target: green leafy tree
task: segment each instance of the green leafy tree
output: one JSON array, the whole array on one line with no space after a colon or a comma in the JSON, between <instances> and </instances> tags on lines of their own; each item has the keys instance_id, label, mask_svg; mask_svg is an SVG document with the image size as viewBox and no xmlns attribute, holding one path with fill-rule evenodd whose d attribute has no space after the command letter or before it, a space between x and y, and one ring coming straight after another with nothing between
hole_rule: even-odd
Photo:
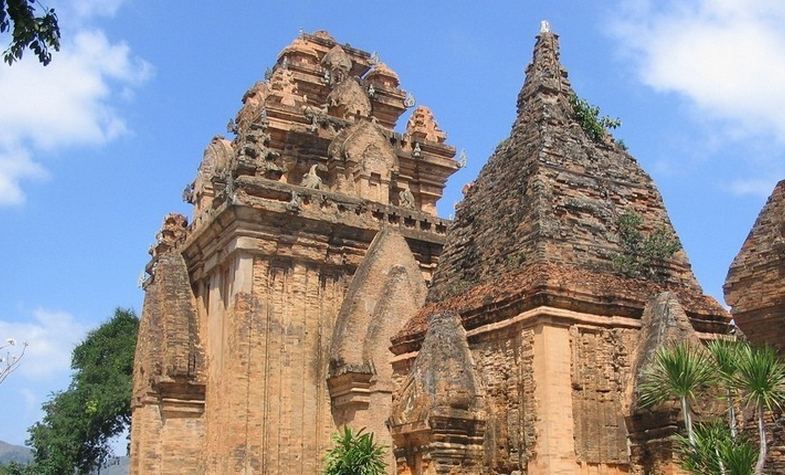
<instances>
[{"instance_id":1,"label":"green leafy tree","mask_svg":"<svg viewBox=\"0 0 785 475\"><path fill-rule=\"evenodd\" d=\"M759 453L755 468L755 475L762 475L768 450L765 422L765 412L780 409L785 401L785 366L773 348L767 346L759 347L743 346L738 354L737 371L735 378L735 384L747 406L754 409L757 419L759 443Z\"/></svg>"},{"instance_id":2,"label":"green leafy tree","mask_svg":"<svg viewBox=\"0 0 785 475\"><path fill-rule=\"evenodd\" d=\"M692 408L698 398L712 383L714 374L708 356L702 348L684 342L671 347L659 348L654 357L654 363L644 376L640 389L640 401L643 407L655 406L674 399L680 402L682 415L684 419L690 443L695 443Z\"/></svg>"},{"instance_id":3,"label":"green leafy tree","mask_svg":"<svg viewBox=\"0 0 785 475\"><path fill-rule=\"evenodd\" d=\"M10 32L11 36L10 44L3 53L3 60L10 65L14 62L21 59L26 48L32 50L43 65L48 65L52 57L50 50L59 51L61 38L57 15L54 9L46 8L37 0L0 0L0 34Z\"/></svg>"},{"instance_id":4,"label":"green leafy tree","mask_svg":"<svg viewBox=\"0 0 785 475\"><path fill-rule=\"evenodd\" d=\"M71 367L73 371L72 381L67 390L54 394L43 406L44 418L30 428L27 444L33 448L33 461L26 472L43 475L86 474L101 466L111 453L109 440L123 432L130 422L130 408L133 362L138 326L138 319L132 310L117 309L112 318L90 333L82 343L73 350Z\"/></svg>"},{"instance_id":5,"label":"green leafy tree","mask_svg":"<svg viewBox=\"0 0 785 475\"><path fill-rule=\"evenodd\" d=\"M333 436L333 446L326 456L326 461L325 475L384 475L386 466L384 460L386 449L375 441L372 433L363 433L364 428L355 433L347 425L342 433L338 433Z\"/></svg>"}]
</instances>

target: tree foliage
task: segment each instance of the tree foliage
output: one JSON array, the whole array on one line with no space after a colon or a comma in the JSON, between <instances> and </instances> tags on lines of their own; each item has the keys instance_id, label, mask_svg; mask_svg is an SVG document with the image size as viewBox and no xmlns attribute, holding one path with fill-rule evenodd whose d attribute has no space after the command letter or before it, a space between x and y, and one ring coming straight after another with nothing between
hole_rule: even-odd
<instances>
[{"instance_id":1,"label":"tree foliage","mask_svg":"<svg viewBox=\"0 0 785 475\"><path fill-rule=\"evenodd\" d=\"M677 446L682 466L688 473L708 475L753 475L753 466L757 457L757 451L753 443L744 436L734 437L727 426L723 423L716 421L695 424L694 436L695 442L690 444L689 437L677 436Z\"/></svg>"},{"instance_id":2,"label":"tree foliage","mask_svg":"<svg viewBox=\"0 0 785 475\"><path fill-rule=\"evenodd\" d=\"M574 94L572 94L569 99L571 105L573 109L574 117L588 136L597 143L602 141L608 129L615 129L622 125L620 118L612 118L608 116L600 116L600 109Z\"/></svg>"},{"instance_id":3,"label":"tree foliage","mask_svg":"<svg viewBox=\"0 0 785 475\"><path fill-rule=\"evenodd\" d=\"M11 32L11 40L9 46L3 53L3 60L10 65L14 62L21 59L26 48L32 50L43 65L48 65L52 57L50 50L59 51L60 45L60 32L57 16L54 9L44 8L38 0L0 0L0 33Z\"/></svg>"},{"instance_id":4,"label":"tree foliage","mask_svg":"<svg viewBox=\"0 0 785 475\"><path fill-rule=\"evenodd\" d=\"M691 473L700 474L734 475L763 474L768 450L765 422L765 411L781 411L785 402L785 364L772 347L755 347L743 342L729 341L717 341L709 344L708 349L685 342L659 349L655 356L655 364L645 374L640 389L640 401L643 406L655 406L671 399L680 399L688 435L677 440L683 467ZM692 406L718 399L726 401L728 414L727 423L712 421L692 425ZM752 442L753 438L738 430L735 412L736 400L755 411L757 450Z\"/></svg>"},{"instance_id":5,"label":"tree foliage","mask_svg":"<svg viewBox=\"0 0 785 475\"><path fill-rule=\"evenodd\" d=\"M326 456L326 462L325 475L384 475L386 466L384 459L386 449L374 441L372 433L363 433L364 428L355 433L347 425L342 433L338 433L333 436L334 445Z\"/></svg>"},{"instance_id":6,"label":"tree foliage","mask_svg":"<svg viewBox=\"0 0 785 475\"><path fill-rule=\"evenodd\" d=\"M44 418L29 429L30 436L27 443L33 450L33 460L26 473L45 475L56 475L68 473L86 474L103 464L111 452L108 441L123 432L130 422L130 407L133 361L139 321L133 311L118 308L111 319L90 333L86 338L72 353L72 380L67 390L54 394L43 406Z\"/></svg>"}]
</instances>

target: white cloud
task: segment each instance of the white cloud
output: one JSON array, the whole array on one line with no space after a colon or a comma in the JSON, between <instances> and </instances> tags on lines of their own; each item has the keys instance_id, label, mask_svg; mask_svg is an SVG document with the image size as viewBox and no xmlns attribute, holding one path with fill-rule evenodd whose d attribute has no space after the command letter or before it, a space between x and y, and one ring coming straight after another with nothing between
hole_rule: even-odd
<instances>
[{"instance_id":1,"label":"white cloud","mask_svg":"<svg viewBox=\"0 0 785 475\"><path fill-rule=\"evenodd\" d=\"M785 141L785 73L785 3L780 0L730 0L642 1L621 4L612 29L635 64L642 81L656 90L677 93L687 98L701 113L730 122L738 133L772 133L781 141Z\"/></svg>"},{"instance_id":2,"label":"white cloud","mask_svg":"<svg viewBox=\"0 0 785 475\"><path fill-rule=\"evenodd\" d=\"M42 380L50 378L55 375L67 373L70 367L70 359L73 348L81 342L86 335L88 329L67 312L38 309L33 312L32 320L20 322L0 320L0 339L14 338L19 346L23 342L27 342L28 346L22 361L15 374L34 380Z\"/></svg>"},{"instance_id":3,"label":"white cloud","mask_svg":"<svg viewBox=\"0 0 785 475\"><path fill-rule=\"evenodd\" d=\"M0 103L4 106L0 117L0 206L24 203L24 194L20 184L27 180L40 178L46 175L40 156L65 147L100 146L126 133L128 129L116 104L133 96L133 91L150 78L152 71L150 64L135 56L126 42L111 42L102 30L82 28L64 32L64 41L60 52L54 54L53 62L43 68L30 53L23 60L10 67L0 67ZM72 4L86 15L93 9L94 14L111 15L119 6L121 1L103 2L84 0Z\"/></svg>"},{"instance_id":4,"label":"white cloud","mask_svg":"<svg viewBox=\"0 0 785 475\"><path fill-rule=\"evenodd\" d=\"M732 193L742 196L753 196L767 198L772 192L777 182L777 179L737 179L730 183L729 188Z\"/></svg>"},{"instance_id":5,"label":"white cloud","mask_svg":"<svg viewBox=\"0 0 785 475\"><path fill-rule=\"evenodd\" d=\"M63 6L67 14L73 13L82 19L98 16L114 16L119 8L124 2L124 0L72 0ZM58 11L62 8L58 7Z\"/></svg>"}]
</instances>

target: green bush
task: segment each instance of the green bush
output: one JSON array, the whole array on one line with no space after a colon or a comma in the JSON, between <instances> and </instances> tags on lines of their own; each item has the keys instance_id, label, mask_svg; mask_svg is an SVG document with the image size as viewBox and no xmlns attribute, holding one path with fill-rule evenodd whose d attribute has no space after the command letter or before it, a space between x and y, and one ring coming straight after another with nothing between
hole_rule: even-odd
<instances>
[{"instance_id":1,"label":"green bush","mask_svg":"<svg viewBox=\"0 0 785 475\"><path fill-rule=\"evenodd\" d=\"M644 275L651 277L657 277L656 269L658 264L669 258L678 251L681 247L677 239L667 230L663 227L659 227L649 234L642 233L643 218L635 212L626 212L619 217L617 225L622 252L613 257L613 266L616 271L631 277L638 277Z\"/></svg>"},{"instance_id":2,"label":"green bush","mask_svg":"<svg viewBox=\"0 0 785 475\"><path fill-rule=\"evenodd\" d=\"M386 467L384 460L386 448L375 442L372 433L363 433L364 428L355 433L347 425L342 433L336 433L333 437L333 446L326 456L325 475L384 475Z\"/></svg>"},{"instance_id":3,"label":"green bush","mask_svg":"<svg viewBox=\"0 0 785 475\"><path fill-rule=\"evenodd\" d=\"M569 100L573 110L575 119L590 138L596 142L602 142L604 135L608 129L615 129L622 125L620 118L612 118L608 116L600 117L600 109L574 94L572 94Z\"/></svg>"}]
</instances>

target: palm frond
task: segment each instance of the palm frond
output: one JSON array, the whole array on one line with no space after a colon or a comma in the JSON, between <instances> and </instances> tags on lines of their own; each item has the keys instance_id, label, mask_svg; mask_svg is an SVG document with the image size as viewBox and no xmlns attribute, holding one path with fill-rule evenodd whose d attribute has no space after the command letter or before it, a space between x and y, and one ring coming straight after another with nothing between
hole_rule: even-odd
<instances>
[{"instance_id":1,"label":"palm frond","mask_svg":"<svg viewBox=\"0 0 785 475\"><path fill-rule=\"evenodd\" d=\"M760 410L766 409L771 410L782 407L785 402L785 366L773 348L767 346L761 347L754 347L746 346L740 351L737 373L733 380L734 386L742 395L745 402L750 406Z\"/></svg>"},{"instance_id":2,"label":"palm frond","mask_svg":"<svg viewBox=\"0 0 785 475\"><path fill-rule=\"evenodd\" d=\"M653 363L644 374L643 379L638 391L640 403L644 408L658 405L669 400L684 398L692 403L715 379L715 375L706 352L701 347L686 342L682 342L675 345L658 349L654 357Z\"/></svg>"}]
</instances>

